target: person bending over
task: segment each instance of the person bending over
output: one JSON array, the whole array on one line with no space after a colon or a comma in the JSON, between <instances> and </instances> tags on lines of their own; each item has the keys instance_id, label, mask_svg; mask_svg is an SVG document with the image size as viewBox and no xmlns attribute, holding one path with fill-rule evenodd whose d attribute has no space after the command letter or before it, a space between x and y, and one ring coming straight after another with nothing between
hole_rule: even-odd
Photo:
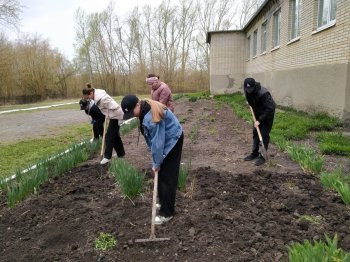
<instances>
[{"instance_id":1,"label":"person bending over","mask_svg":"<svg viewBox=\"0 0 350 262\"><path fill-rule=\"evenodd\" d=\"M158 207L160 207L159 216L156 216L155 223L160 224L167 222L173 217L175 210L175 200L179 173L183 142L184 137L182 127L175 115L164 105L156 101L150 99L140 100L134 95L128 95L123 98L121 104L124 114L124 120L134 117L138 117L140 121L140 131L144 137L152 156L152 170L159 173L158 193L159 197L159 202Z\"/></svg>"}]
</instances>

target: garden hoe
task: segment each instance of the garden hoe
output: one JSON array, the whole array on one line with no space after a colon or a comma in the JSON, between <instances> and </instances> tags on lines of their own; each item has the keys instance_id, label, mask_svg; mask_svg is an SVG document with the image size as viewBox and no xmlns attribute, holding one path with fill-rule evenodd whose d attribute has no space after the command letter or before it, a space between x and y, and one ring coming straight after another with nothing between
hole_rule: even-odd
<instances>
[{"instance_id":1,"label":"garden hoe","mask_svg":"<svg viewBox=\"0 0 350 262\"><path fill-rule=\"evenodd\" d=\"M147 239L136 239L135 242L146 242L163 241L170 240L170 238L156 238L155 233L155 226L156 208L157 193L158 185L158 172L155 172L154 181L153 199L152 212L151 229L151 233L149 238Z\"/></svg>"},{"instance_id":2,"label":"garden hoe","mask_svg":"<svg viewBox=\"0 0 350 262\"><path fill-rule=\"evenodd\" d=\"M102 140L101 151L101 155L102 159L103 159L105 147L105 137L106 133L107 125L108 118L107 117L105 118L104 127Z\"/></svg>"},{"instance_id":3,"label":"garden hoe","mask_svg":"<svg viewBox=\"0 0 350 262\"><path fill-rule=\"evenodd\" d=\"M265 160L268 160L268 155L263 142L262 136L260 130L259 126L258 128L257 126L256 128L260 142L259 147L260 145L260 152L263 156ZM254 122L254 123L256 122L256 118L253 110L251 106L249 106L251 111Z\"/></svg>"}]
</instances>

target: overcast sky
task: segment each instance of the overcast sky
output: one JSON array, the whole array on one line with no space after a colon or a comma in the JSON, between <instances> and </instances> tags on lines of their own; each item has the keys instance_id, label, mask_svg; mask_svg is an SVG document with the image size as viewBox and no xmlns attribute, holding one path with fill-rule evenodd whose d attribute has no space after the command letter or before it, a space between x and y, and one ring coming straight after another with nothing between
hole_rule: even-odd
<instances>
[{"instance_id":1,"label":"overcast sky","mask_svg":"<svg viewBox=\"0 0 350 262\"><path fill-rule=\"evenodd\" d=\"M45 39L49 40L51 47L56 48L69 59L72 59L74 55L74 49L73 45L75 37L75 26L74 15L76 10L80 7L87 12L99 12L106 8L110 2L110 0L20 0L21 4L24 6L23 11L20 15L21 20L20 29L21 32L33 34L36 33ZM162 2L159 0L115 0L115 11L119 17L122 17L136 6L142 6L146 4L153 6L157 6ZM15 39L17 35L12 33L9 38Z\"/></svg>"}]
</instances>

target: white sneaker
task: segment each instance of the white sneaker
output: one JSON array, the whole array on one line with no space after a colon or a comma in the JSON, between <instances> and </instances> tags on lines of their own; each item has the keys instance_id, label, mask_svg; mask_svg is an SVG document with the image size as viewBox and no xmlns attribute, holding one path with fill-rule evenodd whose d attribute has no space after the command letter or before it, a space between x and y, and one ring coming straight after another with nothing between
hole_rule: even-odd
<instances>
[{"instance_id":1,"label":"white sneaker","mask_svg":"<svg viewBox=\"0 0 350 262\"><path fill-rule=\"evenodd\" d=\"M160 216L156 216L155 219L155 225L160 225L167 222L173 218L172 216L168 217Z\"/></svg>"},{"instance_id":2,"label":"white sneaker","mask_svg":"<svg viewBox=\"0 0 350 262\"><path fill-rule=\"evenodd\" d=\"M159 210L160 210L161 206L161 204L157 203L156 205L156 209Z\"/></svg>"},{"instance_id":3,"label":"white sneaker","mask_svg":"<svg viewBox=\"0 0 350 262\"><path fill-rule=\"evenodd\" d=\"M102 165L103 165L111 161L111 159L103 158L101 162L99 163Z\"/></svg>"}]
</instances>

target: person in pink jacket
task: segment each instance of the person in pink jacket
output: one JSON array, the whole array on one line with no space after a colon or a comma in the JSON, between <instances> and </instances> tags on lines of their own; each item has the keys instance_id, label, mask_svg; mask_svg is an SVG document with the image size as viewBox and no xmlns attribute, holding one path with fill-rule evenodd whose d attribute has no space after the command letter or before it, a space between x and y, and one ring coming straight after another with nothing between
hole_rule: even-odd
<instances>
[{"instance_id":1,"label":"person in pink jacket","mask_svg":"<svg viewBox=\"0 0 350 262\"><path fill-rule=\"evenodd\" d=\"M110 162L112 155L113 147L117 153L118 157L124 157L125 153L123 143L120 136L119 129L119 121L123 119L124 114L121 107L112 97L107 94L105 90L92 88L91 84L87 84L87 88L84 88L82 92L85 100L94 100L96 105L105 116L106 118L110 119L105 139L106 145L104 153L104 157L100 164L102 165Z\"/></svg>"},{"instance_id":2,"label":"person in pink jacket","mask_svg":"<svg viewBox=\"0 0 350 262\"><path fill-rule=\"evenodd\" d=\"M163 104L173 112L174 112L174 108L171 90L167 84L159 80L159 76L158 76L154 74L148 74L146 79L146 83L151 87L151 99L159 102Z\"/></svg>"}]
</instances>

